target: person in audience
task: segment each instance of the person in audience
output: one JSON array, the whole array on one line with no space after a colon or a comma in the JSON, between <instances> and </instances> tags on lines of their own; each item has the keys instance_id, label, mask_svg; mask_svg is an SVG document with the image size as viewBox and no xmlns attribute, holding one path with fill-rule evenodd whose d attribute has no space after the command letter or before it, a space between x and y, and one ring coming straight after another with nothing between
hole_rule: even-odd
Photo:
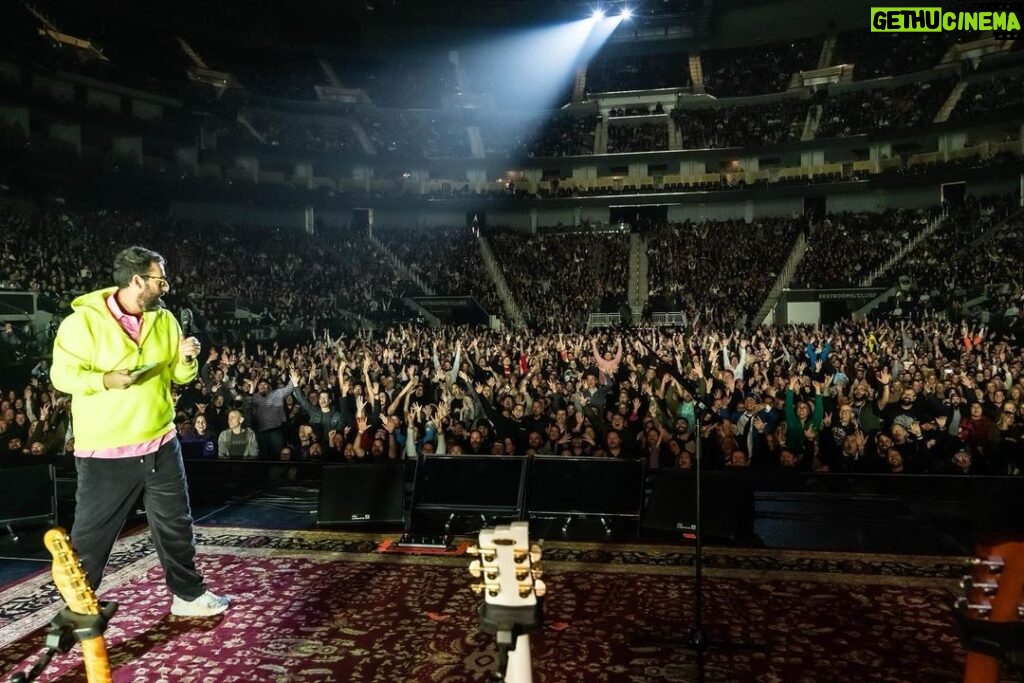
<instances>
[{"instance_id":1,"label":"person in audience","mask_svg":"<svg viewBox=\"0 0 1024 683\"><path fill-rule=\"evenodd\" d=\"M792 376L789 381L789 385L785 393L785 404L786 444L791 448L799 450L803 448L805 441L815 442L821 430L824 413L822 394L822 386L820 382L815 381L815 388L813 406L806 401L795 401L796 392L801 386L801 376Z\"/></svg>"},{"instance_id":2,"label":"person in audience","mask_svg":"<svg viewBox=\"0 0 1024 683\"><path fill-rule=\"evenodd\" d=\"M217 449L218 458L224 459L231 458L240 458L253 459L259 457L260 453L255 432L251 429L243 427L244 417L240 410L230 410L227 417L228 427L219 434Z\"/></svg>"},{"instance_id":3,"label":"person in audience","mask_svg":"<svg viewBox=\"0 0 1024 683\"><path fill-rule=\"evenodd\" d=\"M253 426L260 454L268 458L276 458L285 445L285 432L284 428L287 418L284 408L285 398L295 390L290 378L285 386L271 391L269 381L261 377L247 382L249 393L244 399L245 413Z\"/></svg>"},{"instance_id":4,"label":"person in audience","mask_svg":"<svg viewBox=\"0 0 1024 683\"><path fill-rule=\"evenodd\" d=\"M983 404L973 401L969 406L968 417L960 422L959 437L965 446L969 448L972 455L980 456L975 463L976 468L981 467L981 463L988 462L988 451L994 425L993 419L984 414Z\"/></svg>"},{"instance_id":5,"label":"person in audience","mask_svg":"<svg viewBox=\"0 0 1024 683\"><path fill-rule=\"evenodd\" d=\"M330 393L326 390L320 391L318 395L318 403L316 407L312 406L299 386L300 377L293 369L289 374L291 383L294 387L292 394L299 405L308 417L309 424L315 431L319 444L329 444L331 434L342 430L347 420L340 411L334 407Z\"/></svg>"},{"instance_id":6,"label":"person in audience","mask_svg":"<svg viewBox=\"0 0 1024 683\"><path fill-rule=\"evenodd\" d=\"M27 435L26 444L31 455L44 455L51 456L62 455L64 450L66 437L70 424L70 416L68 412L66 400L59 400L52 403L46 403L40 407L38 418L32 425Z\"/></svg>"},{"instance_id":7,"label":"person in audience","mask_svg":"<svg viewBox=\"0 0 1024 683\"><path fill-rule=\"evenodd\" d=\"M49 379L49 360L46 358L42 358L32 369L30 372L32 377L41 382L47 382Z\"/></svg>"},{"instance_id":8,"label":"person in audience","mask_svg":"<svg viewBox=\"0 0 1024 683\"><path fill-rule=\"evenodd\" d=\"M220 437L215 437L209 428L206 416L199 410L192 421L192 432L187 438L182 436L182 443L196 444L192 447L194 455L202 458L210 458L217 457L218 445L217 441Z\"/></svg>"},{"instance_id":9,"label":"person in audience","mask_svg":"<svg viewBox=\"0 0 1024 683\"><path fill-rule=\"evenodd\" d=\"M196 408L197 413L201 414L206 418L208 429L211 433L219 435L221 432L228 428L228 415L231 408L226 402L225 397L221 394L217 394L213 396L211 403L207 404L197 404Z\"/></svg>"},{"instance_id":10,"label":"person in audience","mask_svg":"<svg viewBox=\"0 0 1024 683\"><path fill-rule=\"evenodd\" d=\"M15 331L13 323L9 322L5 322L0 330L0 344L13 351L22 348L23 341L18 333Z\"/></svg>"}]
</instances>

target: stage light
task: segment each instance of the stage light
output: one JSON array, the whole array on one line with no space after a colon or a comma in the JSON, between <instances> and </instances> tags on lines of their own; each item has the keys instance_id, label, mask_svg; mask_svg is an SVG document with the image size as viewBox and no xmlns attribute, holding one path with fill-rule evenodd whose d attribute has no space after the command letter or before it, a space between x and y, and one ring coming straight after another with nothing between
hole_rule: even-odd
<instances>
[{"instance_id":1,"label":"stage light","mask_svg":"<svg viewBox=\"0 0 1024 683\"><path fill-rule=\"evenodd\" d=\"M593 20L598 21L605 19L605 12L601 9L595 9L592 14L591 17Z\"/></svg>"},{"instance_id":2,"label":"stage light","mask_svg":"<svg viewBox=\"0 0 1024 683\"><path fill-rule=\"evenodd\" d=\"M631 18L632 12L628 7L624 7L621 11L620 16L622 20L627 20Z\"/></svg>"}]
</instances>

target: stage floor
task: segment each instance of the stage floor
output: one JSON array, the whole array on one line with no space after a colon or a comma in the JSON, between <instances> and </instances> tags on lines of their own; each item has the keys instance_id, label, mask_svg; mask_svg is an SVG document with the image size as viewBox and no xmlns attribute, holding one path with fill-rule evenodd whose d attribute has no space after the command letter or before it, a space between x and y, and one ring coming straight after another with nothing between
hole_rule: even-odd
<instances>
[{"instance_id":1,"label":"stage floor","mask_svg":"<svg viewBox=\"0 0 1024 683\"><path fill-rule=\"evenodd\" d=\"M465 556L390 554L377 551L387 535L319 530L258 529L200 524L197 528L198 562L213 589L233 596L234 606L221 617L192 621L168 616L169 600L149 534L144 529L119 540L99 596L121 604L107 634L115 681L389 681L485 681L495 665L493 638L480 632ZM713 547L706 550L706 627L713 647L705 662L708 681L874 681L920 683L959 680L963 653L949 607L962 565L961 557L876 555ZM541 683L568 681L696 681L696 657L683 643L694 622L693 548L681 545L545 542L546 624L533 638L534 681ZM28 666L42 646L43 628L61 604L46 572L40 571L0 590L0 678ZM78 650L57 658L41 681L85 681Z\"/></svg>"}]
</instances>

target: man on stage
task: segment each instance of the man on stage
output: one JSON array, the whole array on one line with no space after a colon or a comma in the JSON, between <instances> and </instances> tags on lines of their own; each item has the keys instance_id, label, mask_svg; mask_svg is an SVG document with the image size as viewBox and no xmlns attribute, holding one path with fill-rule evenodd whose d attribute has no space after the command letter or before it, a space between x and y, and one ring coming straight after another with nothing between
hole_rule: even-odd
<instances>
[{"instance_id":1,"label":"man on stage","mask_svg":"<svg viewBox=\"0 0 1024 683\"><path fill-rule=\"evenodd\" d=\"M72 415L78 482L75 519L71 537L93 589L97 588L114 543L141 491L152 536L172 597L172 615L196 617L217 615L228 608L229 599L209 591L195 565L194 533L180 446L173 420L175 413L170 383L185 384L197 377L200 346L195 337L183 338L179 324L163 306L162 295L170 289L162 255L138 246L123 250L114 258L113 277L116 286L84 294L72 303L73 313L61 323L54 344L51 377L54 387L72 395Z\"/></svg>"}]
</instances>

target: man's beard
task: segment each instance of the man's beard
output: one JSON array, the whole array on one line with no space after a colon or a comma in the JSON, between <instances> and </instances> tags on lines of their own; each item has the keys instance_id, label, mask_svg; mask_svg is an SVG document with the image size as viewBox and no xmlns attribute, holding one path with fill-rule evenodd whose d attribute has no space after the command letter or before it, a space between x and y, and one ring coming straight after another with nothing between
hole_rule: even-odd
<instances>
[{"instance_id":1,"label":"man's beard","mask_svg":"<svg viewBox=\"0 0 1024 683\"><path fill-rule=\"evenodd\" d=\"M138 303L139 308L144 312L151 312L164 308L164 303L160 295L151 295L147 293L139 294Z\"/></svg>"}]
</instances>

